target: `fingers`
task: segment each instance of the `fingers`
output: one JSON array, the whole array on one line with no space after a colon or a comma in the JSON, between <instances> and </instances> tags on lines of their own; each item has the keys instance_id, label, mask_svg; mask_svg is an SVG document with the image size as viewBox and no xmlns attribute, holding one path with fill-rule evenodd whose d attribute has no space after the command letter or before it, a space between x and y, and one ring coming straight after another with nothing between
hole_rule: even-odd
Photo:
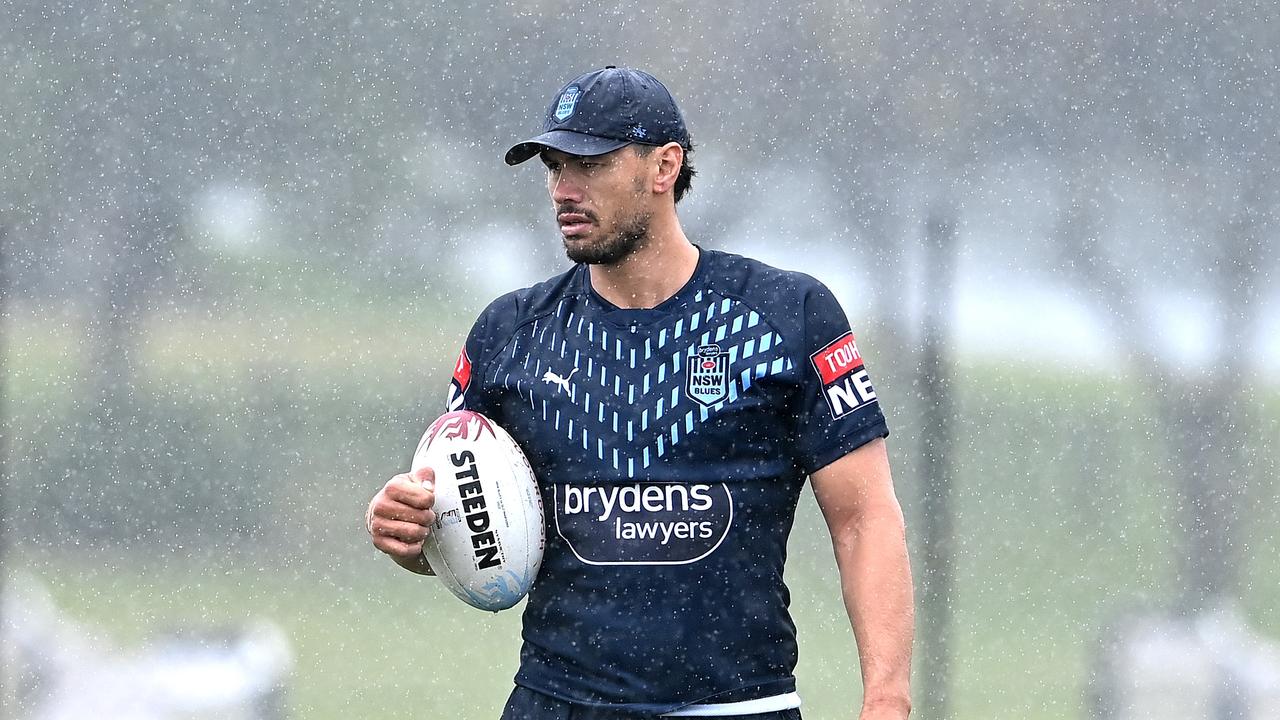
<instances>
[{"instance_id":1,"label":"fingers","mask_svg":"<svg viewBox=\"0 0 1280 720\"><path fill-rule=\"evenodd\" d=\"M372 538L374 546L383 552L401 559L416 558L421 554L423 542L430 532L436 517L431 507L434 503L433 481L435 473L429 468L422 468L413 472L393 476L370 503L366 515L366 526Z\"/></svg>"},{"instance_id":2,"label":"fingers","mask_svg":"<svg viewBox=\"0 0 1280 720\"><path fill-rule=\"evenodd\" d=\"M420 551L421 545L430 532L430 527L411 522L404 522L375 518L373 525L373 538L376 546L381 538L412 546L416 545Z\"/></svg>"},{"instance_id":3,"label":"fingers","mask_svg":"<svg viewBox=\"0 0 1280 720\"><path fill-rule=\"evenodd\" d=\"M423 468L411 474L402 474L394 476L384 487L383 494L392 501L422 510L429 510L434 502L434 473L428 468Z\"/></svg>"},{"instance_id":4,"label":"fingers","mask_svg":"<svg viewBox=\"0 0 1280 720\"><path fill-rule=\"evenodd\" d=\"M388 555L405 560L416 558L422 553L423 542L408 543L393 537L378 535L373 535L373 544L379 550Z\"/></svg>"},{"instance_id":5,"label":"fingers","mask_svg":"<svg viewBox=\"0 0 1280 720\"><path fill-rule=\"evenodd\" d=\"M401 521L413 523L424 526L429 526L435 519L435 512L431 509L423 509L407 503L396 501L384 496L381 502L375 502L371 516L371 522L380 519L392 521Z\"/></svg>"},{"instance_id":6,"label":"fingers","mask_svg":"<svg viewBox=\"0 0 1280 720\"><path fill-rule=\"evenodd\" d=\"M414 511L418 517L422 517L422 523L417 520L399 520L377 514L373 515L369 524L369 529L373 544L378 550L398 558L405 559L415 558L422 552L423 542L430 533L435 517L434 511Z\"/></svg>"}]
</instances>

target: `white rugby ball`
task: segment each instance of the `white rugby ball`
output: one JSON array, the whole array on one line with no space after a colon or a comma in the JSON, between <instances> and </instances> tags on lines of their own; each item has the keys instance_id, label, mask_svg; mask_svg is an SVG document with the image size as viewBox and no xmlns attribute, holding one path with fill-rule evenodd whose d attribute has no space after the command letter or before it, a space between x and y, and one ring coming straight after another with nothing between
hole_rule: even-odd
<instances>
[{"instance_id":1,"label":"white rugby ball","mask_svg":"<svg viewBox=\"0 0 1280 720\"><path fill-rule=\"evenodd\" d=\"M435 473L433 509L437 517L423 547L423 553L434 572L457 597L474 607L495 612L515 606L529 591L541 563L545 541L542 502L532 470L520 447L500 426L478 413L464 410L446 413L433 422L420 441L411 468L431 467Z\"/></svg>"}]
</instances>

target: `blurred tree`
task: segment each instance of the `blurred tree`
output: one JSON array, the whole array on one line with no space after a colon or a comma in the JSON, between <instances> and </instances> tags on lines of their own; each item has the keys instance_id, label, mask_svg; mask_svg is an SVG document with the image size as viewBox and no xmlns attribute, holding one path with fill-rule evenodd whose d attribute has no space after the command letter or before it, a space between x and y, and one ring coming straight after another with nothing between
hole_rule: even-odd
<instances>
[{"instance_id":1,"label":"blurred tree","mask_svg":"<svg viewBox=\"0 0 1280 720\"><path fill-rule=\"evenodd\" d=\"M1067 178L1068 199L1055 239L1107 312L1118 319L1117 336L1129 344L1160 408L1185 500L1184 605L1193 609L1229 590L1240 563L1237 502L1244 465L1228 435L1241 426L1241 367L1258 303L1259 272L1273 265L1265 241L1275 189L1252 169L1271 166L1260 154L1276 146L1273 108L1275 24L1254 22L1250 3L1231 4L1208 13L1138 3L1100 13L1087 4L952 6L902 3L888 6L835 6L814 12L818 51L838 60L823 80L846 117L814 125L844 130L849 141L830 145L834 176L847 178L850 220L884 249L870 256L884 277L904 277L911 214L929 217L925 238L937 238L935 228L954 227L964 210L969 180L1020 150L1036 152L1049 174ZM1203 281L1224 324L1213 381L1178 368L1178 359L1153 341L1136 270L1136 263L1185 271ZM1174 243L1202 264L1171 262L1166 241L1137 251L1103 227L1107 196L1137 161L1149 163L1174 205L1209 197L1226 206L1181 218L1199 241ZM946 631L946 618L948 552L940 547L925 547L922 574L921 651L925 684L921 708L926 717L946 717ZM928 480L938 469L926 455L923 498L926 545L947 544L946 484ZM924 446L947 448L935 410L948 405L934 353L925 347ZM892 283L880 309L888 324L903 310L906 282ZM931 268L938 245L927 240L922 262ZM933 271L925 267L925 296L934 296Z\"/></svg>"},{"instance_id":2,"label":"blurred tree","mask_svg":"<svg viewBox=\"0 0 1280 720\"><path fill-rule=\"evenodd\" d=\"M920 613L917 654L920 660L919 711L925 718L950 718L951 610L956 601L953 460L955 425L949 329L952 312L952 280L958 260L958 236L972 180L987 168L1034 142L1015 94L1023 80L1014 38L1022 18L1005 7L907 2L865 8L841 3L827 17L822 45L840 60L825 81L842 101L844 115L836 126L849 134L843 142L832 142L827 153L847 181L849 224L860 229L877 251L870 254L882 297L878 307L880 325L898 328L897 337L919 337L918 347L897 347L895 355L914 359L920 411L919 558ZM922 308L912 308L909 257L920 257ZM907 323L918 316L924 320L922 333L907 332ZM920 252L912 253L913 236L921 236Z\"/></svg>"},{"instance_id":3,"label":"blurred tree","mask_svg":"<svg viewBox=\"0 0 1280 720\"><path fill-rule=\"evenodd\" d=\"M0 598L4 597L9 575L8 555L11 531L9 506L11 502L11 489L9 445L12 429L8 410L9 394L9 378L7 360L9 331L8 333L10 284L8 279L10 250L8 244L8 229L4 217L0 215ZM7 678L0 672L0 707L7 707Z\"/></svg>"},{"instance_id":4,"label":"blurred tree","mask_svg":"<svg viewBox=\"0 0 1280 720\"><path fill-rule=\"evenodd\" d=\"M1190 614L1234 599L1244 558L1242 500L1249 472L1246 417L1250 339L1261 305L1262 276L1276 267L1274 210L1279 189L1267 168L1276 162L1277 118L1265 88L1275 88L1277 34L1274 23L1258 23L1256 4L1222 3L1206 14L1175 6L1145 7L1119 17L1096 18L1082 13L1076 19L1077 52L1082 55L1077 86L1090 90L1071 99L1075 113L1046 99L1042 122L1056 125L1063 114L1078 123L1075 133L1054 132L1065 171L1065 196L1055 238L1066 264L1112 321L1116 336L1147 386L1170 453L1168 467L1180 489L1182 502L1177 518L1184 539L1178 555L1179 610ZM1216 329L1196 346L1200 359L1184 357L1160 337L1150 314L1152 289L1192 291L1208 301ZM1157 218L1160 233L1151 245L1118 235L1119 207L1135 167L1142 183L1155 181L1166 217ZM1170 273L1164 289L1148 285L1152 266Z\"/></svg>"}]
</instances>

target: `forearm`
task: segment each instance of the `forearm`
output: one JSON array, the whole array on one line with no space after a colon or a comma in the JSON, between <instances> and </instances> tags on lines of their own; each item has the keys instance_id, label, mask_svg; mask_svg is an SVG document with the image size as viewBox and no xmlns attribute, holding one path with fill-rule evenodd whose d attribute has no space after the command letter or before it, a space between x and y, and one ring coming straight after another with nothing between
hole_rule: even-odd
<instances>
[{"instance_id":1,"label":"forearm","mask_svg":"<svg viewBox=\"0 0 1280 720\"><path fill-rule=\"evenodd\" d=\"M844 602L852 624L859 653L864 690L864 718L872 709L883 708L890 711L888 717L904 717L910 707L909 690L914 621L913 590L901 511L895 503L858 518L833 534Z\"/></svg>"}]
</instances>

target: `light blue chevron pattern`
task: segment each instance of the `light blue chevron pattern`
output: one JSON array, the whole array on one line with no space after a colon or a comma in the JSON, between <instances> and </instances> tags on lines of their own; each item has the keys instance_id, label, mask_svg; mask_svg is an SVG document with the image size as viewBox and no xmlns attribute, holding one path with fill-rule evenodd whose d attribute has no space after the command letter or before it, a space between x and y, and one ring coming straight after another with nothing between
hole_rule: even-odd
<instances>
[{"instance_id":1,"label":"light blue chevron pattern","mask_svg":"<svg viewBox=\"0 0 1280 720\"><path fill-rule=\"evenodd\" d=\"M661 324L631 326L630 331L586 317L570 309L571 297L561 301L555 312L528 325L508 347L510 363L497 363L489 382L503 385L528 402L532 410L566 438L630 478L668 453L710 418L735 401L763 378L792 370L794 365L783 351L783 337L753 309L735 299L697 293L684 313L677 312ZM706 408L683 394L687 362L701 346L713 343L729 354L730 381L726 400Z\"/></svg>"}]
</instances>

